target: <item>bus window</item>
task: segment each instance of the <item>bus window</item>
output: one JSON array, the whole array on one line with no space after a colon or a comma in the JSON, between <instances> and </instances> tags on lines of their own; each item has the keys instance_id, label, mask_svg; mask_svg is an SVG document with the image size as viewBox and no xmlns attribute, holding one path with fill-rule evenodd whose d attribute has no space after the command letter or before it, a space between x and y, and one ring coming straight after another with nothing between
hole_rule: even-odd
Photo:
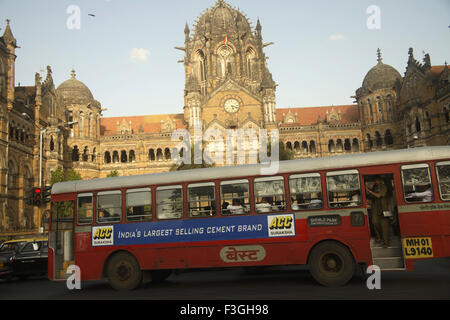
<instances>
[{"instance_id":1,"label":"bus window","mask_svg":"<svg viewBox=\"0 0 450 320\"><path fill-rule=\"evenodd\" d=\"M221 211L223 215L232 215L250 213L249 192L249 181L244 179L242 180L222 181L220 186L221 190Z\"/></svg>"},{"instance_id":2,"label":"bus window","mask_svg":"<svg viewBox=\"0 0 450 320\"><path fill-rule=\"evenodd\" d=\"M127 221L146 221L152 219L152 194L150 188L141 188L139 189L130 189L126 191L126 217Z\"/></svg>"},{"instance_id":3,"label":"bus window","mask_svg":"<svg viewBox=\"0 0 450 320\"><path fill-rule=\"evenodd\" d=\"M77 221L79 225L86 224L91 224L93 221L93 194L91 193L82 193L84 194L79 194L77 198L78 199L77 206Z\"/></svg>"},{"instance_id":4,"label":"bus window","mask_svg":"<svg viewBox=\"0 0 450 320\"><path fill-rule=\"evenodd\" d=\"M188 185L188 195L189 217L206 217L215 215L215 208L216 204L215 199L215 184L212 182L206 183L192 184Z\"/></svg>"},{"instance_id":5,"label":"bus window","mask_svg":"<svg viewBox=\"0 0 450 320\"><path fill-rule=\"evenodd\" d=\"M182 218L183 214L183 197L182 186L168 186L166 187L161 187L157 188L156 193L156 213L158 219L175 219Z\"/></svg>"},{"instance_id":6,"label":"bus window","mask_svg":"<svg viewBox=\"0 0 450 320\"><path fill-rule=\"evenodd\" d=\"M347 170L345 171L327 172L326 177L329 206L333 208L352 207L361 205L361 194L360 185L359 174L357 170Z\"/></svg>"},{"instance_id":7,"label":"bus window","mask_svg":"<svg viewBox=\"0 0 450 320\"><path fill-rule=\"evenodd\" d=\"M273 177L259 178L255 179L254 187L255 197L255 208L257 213L263 213L281 211L285 210L285 201L284 178L279 176L277 177Z\"/></svg>"},{"instance_id":8,"label":"bus window","mask_svg":"<svg viewBox=\"0 0 450 320\"><path fill-rule=\"evenodd\" d=\"M99 192L97 195L97 223L113 223L120 222L122 213L122 194L120 190L110 191Z\"/></svg>"},{"instance_id":9,"label":"bus window","mask_svg":"<svg viewBox=\"0 0 450 320\"><path fill-rule=\"evenodd\" d=\"M406 202L433 202L433 193L430 174L429 165L427 164L415 164L413 165L405 165L401 167L403 187L404 195Z\"/></svg>"},{"instance_id":10,"label":"bus window","mask_svg":"<svg viewBox=\"0 0 450 320\"><path fill-rule=\"evenodd\" d=\"M69 229L73 226L74 221L75 205L75 201L64 201L62 202L52 202L52 231L62 230Z\"/></svg>"},{"instance_id":11,"label":"bus window","mask_svg":"<svg viewBox=\"0 0 450 320\"><path fill-rule=\"evenodd\" d=\"M448 162L444 162L438 163L436 165L437 175L441 199L445 201L450 201L450 161L446 161Z\"/></svg>"},{"instance_id":12,"label":"bus window","mask_svg":"<svg viewBox=\"0 0 450 320\"><path fill-rule=\"evenodd\" d=\"M319 209L323 207L322 194L321 182L321 178L320 173L312 173L308 174L290 175L289 180L290 195L292 199L292 203L291 207L293 210Z\"/></svg>"}]
</instances>

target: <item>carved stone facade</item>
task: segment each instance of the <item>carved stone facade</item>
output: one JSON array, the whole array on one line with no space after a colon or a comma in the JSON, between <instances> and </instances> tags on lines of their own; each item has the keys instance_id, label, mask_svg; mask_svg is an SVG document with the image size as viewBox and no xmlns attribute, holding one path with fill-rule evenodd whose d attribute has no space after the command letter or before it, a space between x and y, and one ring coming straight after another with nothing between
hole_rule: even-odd
<instances>
[{"instance_id":1,"label":"carved stone facade","mask_svg":"<svg viewBox=\"0 0 450 320\"><path fill-rule=\"evenodd\" d=\"M35 74L35 86L14 86L16 50L17 46L8 21L3 35L0 39L0 235L14 232L35 231L45 213L25 204L26 190L39 184L40 177L43 185L49 183L51 174L57 167L72 168L85 179L105 177L113 171L126 175L168 171L173 166L172 155L178 141L172 141L172 133L180 128L193 134L197 125L204 131L212 128L225 135L226 130L251 129L257 131L278 129L281 142L293 152L295 158L306 158L432 145L449 145L450 97L449 72L447 65L432 66L429 54L425 55L423 63L417 62L410 48L407 68L404 76L384 62L379 50L377 63L367 74L355 95L356 105L297 108L276 108L276 85L269 70L264 48L271 44L262 42L262 23L258 20L254 30L245 15L222 0L218 1L198 18L192 33L187 23L184 32L184 46L175 48L182 51L185 74L184 107L176 114L104 118L100 104L86 85L81 82L73 70L68 80L55 87L50 66L43 81L41 74ZM40 175L40 134L42 132L42 171Z\"/></svg>"}]
</instances>

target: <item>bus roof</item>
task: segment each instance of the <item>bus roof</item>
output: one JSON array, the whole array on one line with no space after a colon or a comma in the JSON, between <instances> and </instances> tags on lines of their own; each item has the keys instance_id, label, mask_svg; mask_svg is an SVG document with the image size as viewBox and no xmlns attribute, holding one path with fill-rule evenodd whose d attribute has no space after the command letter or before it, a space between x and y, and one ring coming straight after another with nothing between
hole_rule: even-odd
<instances>
[{"instance_id":1,"label":"bus roof","mask_svg":"<svg viewBox=\"0 0 450 320\"><path fill-rule=\"evenodd\" d=\"M55 183L52 188L52 194L56 194L91 191L96 190L133 187L140 186L164 184L173 184L191 181L213 180L227 178L239 178L260 175L263 169L269 165L259 164L252 165L226 166L222 167L169 172L140 175L65 182ZM281 174L291 172L312 171L360 167L393 163L410 162L445 159L450 159L450 146L438 146L436 147L423 147L390 151L385 151L346 155L307 159L283 161L279 162L279 168L276 174Z\"/></svg>"}]
</instances>

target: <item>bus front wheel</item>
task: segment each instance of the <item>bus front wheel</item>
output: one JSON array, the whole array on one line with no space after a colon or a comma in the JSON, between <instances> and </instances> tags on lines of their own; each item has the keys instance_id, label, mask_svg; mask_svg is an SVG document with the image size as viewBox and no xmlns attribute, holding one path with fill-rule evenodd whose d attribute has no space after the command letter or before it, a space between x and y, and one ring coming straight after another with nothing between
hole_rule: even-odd
<instances>
[{"instance_id":1,"label":"bus front wheel","mask_svg":"<svg viewBox=\"0 0 450 320\"><path fill-rule=\"evenodd\" d=\"M310 255L309 262L309 266L310 272L315 280L319 283L325 286L343 286L353 277L355 270L355 263L352 255L348 248L341 244L336 242L323 242L314 247Z\"/></svg>"},{"instance_id":2,"label":"bus front wheel","mask_svg":"<svg viewBox=\"0 0 450 320\"><path fill-rule=\"evenodd\" d=\"M109 283L114 290L132 290L138 287L142 280L142 272L140 268L139 264L135 258L131 255L125 252L119 252L112 256L109 261L107 267L107 275Z\"/></svg>"}]
</instances>

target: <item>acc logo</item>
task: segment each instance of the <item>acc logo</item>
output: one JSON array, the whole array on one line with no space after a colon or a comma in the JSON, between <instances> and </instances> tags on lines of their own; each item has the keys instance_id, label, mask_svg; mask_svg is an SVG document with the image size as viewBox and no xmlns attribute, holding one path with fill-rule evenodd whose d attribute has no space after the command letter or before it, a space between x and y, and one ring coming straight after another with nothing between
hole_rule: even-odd
<instances>
[{"instance_id":1,"label":"acc logo","mask_svg":"<svg viewBox=\"0 0 450 320\"><path fill-rule=\"evenodd\" d=\"M267 216L269 237L275 237L294 236L296 235L295 228L295 220L293 214L287 214L283 215L273 215Z\"/></svg>"},{"instance_id":2,"label":"acc logo","mask_svg":"<svg viewBox=\"0 0 450 320\"><path fill-rule=\"evenodd\" d=\"M114 226L103 226L99 227L93 227L92 230L92 246L102 246L113 245L114 241L113 237L114 231Z\"/></svg>"}]
</instances>

